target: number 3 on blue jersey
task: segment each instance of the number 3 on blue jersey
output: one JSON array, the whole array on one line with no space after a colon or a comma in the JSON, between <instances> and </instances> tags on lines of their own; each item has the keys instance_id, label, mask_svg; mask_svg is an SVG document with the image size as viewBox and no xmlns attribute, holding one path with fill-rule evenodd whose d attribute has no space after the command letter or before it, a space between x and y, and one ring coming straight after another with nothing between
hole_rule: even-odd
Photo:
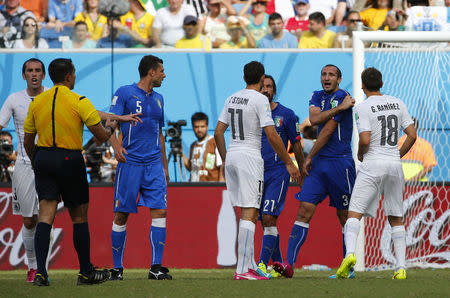
<instances>
[{"instance_id":1,"label":"number 3 on blue jersey","mask_svg":"<svg viewBox=\"0 0 450 298\"><path fill-rule=\"evenodd\" d=\"M136 113L141 113L142 111L141 101L136 101Z\"/></svg>"}]
</instances>

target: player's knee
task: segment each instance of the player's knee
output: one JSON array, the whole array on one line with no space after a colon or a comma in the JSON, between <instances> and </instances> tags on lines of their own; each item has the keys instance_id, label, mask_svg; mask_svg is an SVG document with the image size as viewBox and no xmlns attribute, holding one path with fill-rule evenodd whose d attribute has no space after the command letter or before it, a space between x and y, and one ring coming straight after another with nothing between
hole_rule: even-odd
<instances>
[{"instance_id":1,"label":"player's knee","mask_svg":"<svg viewBox=\"0 0 450 298\"><path fill-rule=\"evenodd\" d=\"M300 206L299 211L297 215L297 221L309 223L314 213L315 209L315 205L311 204L303 204L303 202Z\"/></svg>"},{"instance_id":2,"label":"player's knee","mask_svg":"<svg viewBox=\"0 0 450 298\"><path fill-rule=\"evenodd\" d=\"M24 217L23 219L23 223L24 227L28 229L32 229L36 226L37 222L37 218L35 217Z\"/></svg>"},{"instance_id":3,"label":"player's knee","mask_svg":"<svg viewBox=\"0 0 450 298\"><path fill-rule=\"evenodd\" d=\"M271 227L276 226L276 224L277 218L274 216L266 214L262 215L262 223L263 227Z\"/></svg>"},{"instance_id":4,"label":"player's knee","mask_svg":"<svg viewBox=\"0 0 450 298\"><path fill-rule=\"evenodd\" d=\"M113 223L119 226L121 226L126 225L128 217L128 215L127 213L117 212L116 211Z\"/></svg>"},{"instance_id":5,"label":"player's knee","mask_svg":"<svg viewBox=\"0 0 450 298\"><path fill-rule=\"evenodd\" d=\"M152 218L166 218L167 214L167 210L165 209L153 209L152 211L151 209L151 214Z\"/></svg>"}]
</instances>

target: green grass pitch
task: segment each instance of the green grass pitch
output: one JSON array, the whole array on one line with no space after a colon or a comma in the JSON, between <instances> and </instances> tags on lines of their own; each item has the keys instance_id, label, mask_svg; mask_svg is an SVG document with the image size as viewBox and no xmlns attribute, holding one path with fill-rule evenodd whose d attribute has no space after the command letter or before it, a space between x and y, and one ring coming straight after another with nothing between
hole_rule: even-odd
<instances>
[{"instance_id":1,"label":"green grass pitch","mask_svg":"<svg viewBox=\"0 0 450 298\"><path fill-rule=\"evenodd\" d=\"M174 279L170 281L147 280L147 270L141 269L130 269L124 271L124 281L109 281L99 285L85 286L76 286L77 271L71 270L50 270L50 276L51 282L50 287L36 287L25 282L26 270L6 271L0 271L0 297L121 297L125 298L136 297L249 297L253 296L266 297L450 297L450 269L416 269L407 271L408 280L391 280L392 271L358 272L355 280L331 280L327 276L336 271L316 271L296 270L295 274L293 279L280 279L265 281L236 281L232 280L234 269L170 269Z\"/></svg>"}]
</instances>

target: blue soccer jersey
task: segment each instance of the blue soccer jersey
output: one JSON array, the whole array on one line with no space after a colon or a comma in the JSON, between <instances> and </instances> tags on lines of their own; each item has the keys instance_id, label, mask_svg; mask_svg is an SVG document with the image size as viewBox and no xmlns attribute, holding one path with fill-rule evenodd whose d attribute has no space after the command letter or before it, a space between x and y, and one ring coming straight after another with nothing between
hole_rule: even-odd
<instances>
[{"instance_id":1,"label":"blue soccer jersey","mask_svg":"<svg viewBox=\"0 0 450 298\"><path fill-rule=\"evenodd\" d=\"M334 116L333 118L338 124L336 129L326 144L318 153L319 156L332 157L352 157L351 144L352 134L353 128L352 109L347 109ZM309 103L312 106L319 107L323 112L334 108L340 104L349 93L347 91L339 89L335 92L330 94L325 93L323 90L313 92L312 96ZM326 123L318 124L318 135L325 124Z\"/></svg>"},{"instance_id":2,"label":"blue soccer jersey","mask_svg":"<svg viewBox=\"0 0 450 298\"><path fill-rule=\"evenodd\" d=\"M297 130L297 118L292 110L278 103L278 104L274 110L272 110L272 117L274 121L276 130L280 136L286 148L289 140L290 140L291 144L294 144L299 133ZM267 137L263 129L262 138L262 146L261 153L264 160L264 168L265 170L280 166L285 170L285 166L283 162L275 152L268 141Z\"/></svg>"},{"instance_id":3,"label":"blue soccer jersey","mask_svg":"<svg viewBox=\"0 0 450 298\"><path fill-rule=\"evenodd\" d=\"M141 119L143 123L138 122L136 126L130 122L121 123L120 127L123 138L122 145L126 150L128 154L126 156L127 162L143 164L151 162L155 160L161 159L161 146L159 136L159 129L164 126L164 103L162 95L154 91L148 93L139 87L135 84L123 86L118 89L114 95L111 107L109 112L119 115L123 115L135 113L142 113Z\"/></svg>"}]
</instances>

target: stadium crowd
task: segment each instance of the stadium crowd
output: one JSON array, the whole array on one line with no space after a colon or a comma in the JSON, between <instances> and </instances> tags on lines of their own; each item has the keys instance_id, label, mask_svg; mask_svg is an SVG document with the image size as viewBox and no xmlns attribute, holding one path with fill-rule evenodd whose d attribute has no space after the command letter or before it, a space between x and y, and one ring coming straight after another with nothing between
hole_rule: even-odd
<instances>
[{"instance_id":1,"label":"stadium crowd","mask_svg":"<svg viewBox=\"0 0 450 298\"><path fill-rule=\"evenodd\" d=\"M229 0L129 0L130 10L120 17L109 19L99 12L99 0L0 0L0 48L110 48L113 40L116 48L152 47L157 48L191 48L208 50L212 48L228 49L245 48L346 48L351 47L352 32L356 30L413 31L450 31L450 0L276 0L251 0L247 1Z\"/></svg>"}]
</instances>

